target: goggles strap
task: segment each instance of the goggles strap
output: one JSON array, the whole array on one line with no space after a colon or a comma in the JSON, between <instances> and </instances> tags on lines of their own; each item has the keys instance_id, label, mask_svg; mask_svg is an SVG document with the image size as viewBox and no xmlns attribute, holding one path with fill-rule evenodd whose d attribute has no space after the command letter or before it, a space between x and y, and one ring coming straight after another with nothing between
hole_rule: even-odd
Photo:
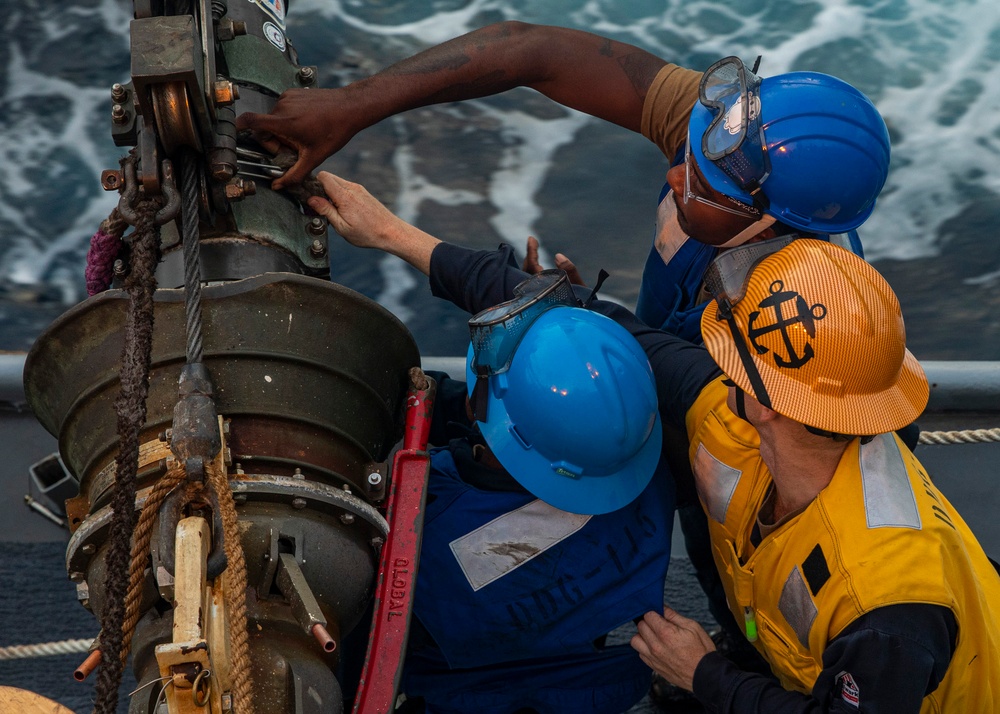
<instances>
[{"instance_id":1,"label":"goggles strap","mask_svg":"<svg viewBox=\"0 0 1000 714\"><path fill-rule=\"evenodd\" d=\"M770 409L771 402L761 376L750 354L749 349L731 313L725 318L735 343L737 351L751 385L754 396L760 404Z\"/></svg>"},{"instance_id":2,"label":"goggles strap","mask_svg":"<svg viewBox=\"0 0 1000 714\"><path fill-rule=\"evenodd\" d=\"M489 375L484 371L480 372L477 367L476 383L470 396L470 404L474 420L480 422L487 422L488 415L489 393Z\"/></svg>"},{"instance_id":3,"label":"goggles strap","mask_svg":"<svg viewBox=\"0 0 1000 714\"><path fill-rule=\"evenodd\" d=\"M604 282L609 276L608 272L602 268L599 272L598 278L594 288L589 296L583 304L583 307L590 309L593 302L596 298L598 293Z\"/></svg>"},{"instance_id":4,"label":"goggles strap","mask_svg":"<svg viewBox=\"0 0 1000 714\"><path fill-rule=\"evenodd\" d=\"M766 214L728 241L715 247L724 249L736 247L745 243L758 235L776 222L776 217Z\"/></svg>"}]
</instances>

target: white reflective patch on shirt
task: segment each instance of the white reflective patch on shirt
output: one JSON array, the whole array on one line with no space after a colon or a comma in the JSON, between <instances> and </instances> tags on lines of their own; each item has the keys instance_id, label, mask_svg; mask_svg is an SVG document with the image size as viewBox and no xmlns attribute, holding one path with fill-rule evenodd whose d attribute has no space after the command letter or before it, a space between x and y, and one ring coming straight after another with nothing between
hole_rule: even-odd
<instances>
[{"instance_id":1,"label":"white reflective patch on shirt","mask_svg":"<svg viewBox=\"0 0 1000 714\"><path fill-rule=\"evenodd\" d=\"M724 523L727 510L739 480L742 474L740 470L729 466L717 459L705 448L704 444L699 444L693 463L693 468L696 478L696 484L699 495L708 509L709 515L720 523Z\"/></svg>"},{"instance_id":2,"label":"white reflective patch on shirt","mask_svg":"<svg viewBox=\"0 0 1000 714\"><path fill-rule=\"evenodd\" d=\"M471 587L476 591L514 570L581 529L593 516L569 513L555 508L540 500L535 500L519 509L506 513L473 531L452 541L449 545Z\"/></svg>"},{"instance_id":3,"label":"white reflective patch on shirt","mask_svg":"<svg viewBox=\"0 0 1000 714\"><path fill-rule=\"evenodd\" d=\"M673 257L688 239L687 235L679 225L677 213L677 208L671 189L657 207L656 228L656 234L654 240L654 245L664 264L668 264Z\"/></svg>"},{"instance_id":4,"label":"white reflective patch on shirt","mask_svg":"<svg viewBox=\"0 0 1000 714\"><path fill-rule=\"evenodd\" d=\"M869 528L890 527L901 527L921 529L921 519L903 458L892 434L881 434L870 442L860 446L860 465L867 523Z\"/></svg>"},{"instance_id":5,"label":"white reflective patch on shirt","mask_svg":"<svg viewBox=\"0 0 1000 714\"><path fill-rule=\"evenodd\" d=\"M783 587L779 602L779 609L785 619L795 632L800 642L804 648L809 649L809 635L811 627L817 616L818 611L810 595L808 587L797 565L789 575Z\"/></svg>"}]
</instances>

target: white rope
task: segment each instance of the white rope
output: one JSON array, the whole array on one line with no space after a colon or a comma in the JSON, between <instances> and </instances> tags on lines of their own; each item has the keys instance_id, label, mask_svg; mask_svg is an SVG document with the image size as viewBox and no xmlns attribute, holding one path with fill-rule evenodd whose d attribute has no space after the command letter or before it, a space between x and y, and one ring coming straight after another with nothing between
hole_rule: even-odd
<instances>
[{"instance_id":1,"label":"white rope","mask_svg":"<svg viewBox=\"0 0 1000 714\"><path fill-rule=\"evenodd\" d=\"M990 429L980 429L956 431L943 431L921 432L918 443L925 444L934 444L941 445L956 444L979 443L1000 442L1000 427Z\"/></svg>"},{"instance_id":2,"label":"white rope","mask_svg":"<svg viewBox=\"0 0 1000 714\"><path fill-rule=\"evenodd\" d=\"M0 660L7 660L88 652L94 640L90 639L75 639L29 645L17 645L0 647Z\"/></svg>"},{"instance_id":3,"label":"white rope","mask_svg":"<svg viewBox=\"0 0 1000 714\"><path fill-rule=\"evenodd\" d=\"M939 445L956 444L977 443L1000 442L1000 428L980 429L957 431L941 431L921 432L917 443L924 444L935 444Z\"/></svg>"}]
</instances>

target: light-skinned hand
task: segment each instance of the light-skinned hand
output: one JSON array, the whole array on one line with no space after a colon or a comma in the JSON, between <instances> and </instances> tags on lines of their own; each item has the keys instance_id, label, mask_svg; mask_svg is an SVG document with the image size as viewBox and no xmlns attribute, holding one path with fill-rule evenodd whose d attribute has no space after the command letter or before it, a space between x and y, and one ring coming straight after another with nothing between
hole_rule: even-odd
<instances>
[{"instance_id":1,"label":"light-skinned hand","mask_svg":"<svg viewBox=\"0 0 1000 714\"><path fill-rule=\"evenodd\" d=\"M654 612L648 612L638 624L638 634L632 637L631 644L646 664L672 684L689 691L693 690L693 678L696 667L704 655L717 649L706 631L695 621L682 616L665 605L662 617Z\"/></svg>"}]
</instances>

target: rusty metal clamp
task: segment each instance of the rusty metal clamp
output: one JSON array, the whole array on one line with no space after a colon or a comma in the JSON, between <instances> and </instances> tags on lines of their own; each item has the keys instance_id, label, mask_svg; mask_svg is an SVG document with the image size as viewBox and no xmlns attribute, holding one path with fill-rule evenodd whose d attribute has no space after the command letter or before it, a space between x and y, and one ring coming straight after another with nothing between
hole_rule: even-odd
<instances>
[{"instance_id":1,"label":"rusty metal clamp","mask_svg":"<svg viewBox=\"0 0 1000 714\"><path fill-rule=\"evenodd\" d=\"M166 199L164 206L155 214L154 221L155 225L163 225L175 219L180 212L181 204L181 198L174 179L172 164L168 159L161 162L161 170L163 179L162 184L162 192Z\"/></svg>"},{"instance_id":2,"label":"rusty metal clamp","mask_svg":"<svg viewBox=\"0 0 1000 714\"><path fill-rule=\"evenodd\" d=\"M192 485L178 487L165 498L160 507L158 528L160 548L159 556L164 568L173 576L175 567L175 533L182 516L183 509L192 501L189 489ZM213 580L226 570L228 561L224 548L224 532L218 496L213 490L208 492L208 501L212 511L212 547L207 559L206 576L209 580Z\"/></svg>"},{"instance_id":3,"label":"rusty metal clamp","mask_svg":"<svg viewBox=\"0 0 1000 714\"><path fill-rule=\"evenodd\" d=\"M155 214L154 221L155 225L162 225L176 218L179 213L181 205L181 198L174 179L172 165L169 160L164 160L161 164L162 178L162 192L166 200L162 208ZM130 156L124 163L124 189L119 200L118 209L122 217L129 225L136 226L138 222L138 216L135 210L135 206L139 191L139 184L135 164L135 158Z\"/></svg>"}]
</instances>

